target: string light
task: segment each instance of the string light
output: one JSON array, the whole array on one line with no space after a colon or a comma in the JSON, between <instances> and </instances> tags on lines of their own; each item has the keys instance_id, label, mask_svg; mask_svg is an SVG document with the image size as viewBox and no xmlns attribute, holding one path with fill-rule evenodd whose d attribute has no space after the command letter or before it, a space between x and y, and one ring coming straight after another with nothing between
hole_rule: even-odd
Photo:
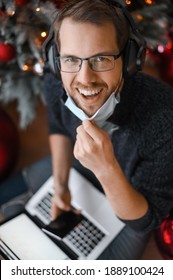
<instances>
[{"instance_id":1,"label":"string light","mask_svg":"<svg viewBox=\"0 0 173 280\"><path fill-rule=\"evenodd\" d=\"M131 5L131 1L130 0L126 0L126 3L127 5Z\"/></svg>"},{"instance_id":2,"label":"string light","mask_svg":"<svg viewBox=\"0 0 173 280\"><path fill-rule=\"evenodd\" d=\"M145 3L148 5L152 5L153 4L153 0L145 0ZM126 0L126 4L129 5L133 4L132 3L132 1L130 0Z\"/></svg>"},{"instance_id":3,"label":"string light","mask_svg":"<svg viewBox=\"0 0 173 280\"><path fill-rule=\"evenodd\" d=\"M138 20L141 21L143 20L143 16L140 14L138 14L137 17Z\"/></svg>"},{"instance_id":4,"label":"string light","mask_svg":"<svg viewBox=\"0 0 173 280\"><path fill-rule=\"evenodd\" d=\"M42 33L41 31L41 37L44 38L48 35L47 34L44 30Z\"/></svg>"},{"instance_id":5,"label":"string light","mask_svg":"<svg viewBox=\"0 0 173 280\"><path fill-rule=\"evenodd\" d=\"M157 49L159 53L163 53L165 49L163 45L158 45Z\"/></svg>"},{"instance_id":6,"label":"string light","mask_svg":"<svg viewBox=\"0 0 173 280\"><path fill-rule=\"evenodd\" d=\"M12 16L14 16L16 12L15 9L15 4L13 3L9 3L8 5L7 3L6 9L7 15Z\"/></svg>"},{"instance_id":7,"label":"string light","mask_svg":"<svg viewBox=\"0 0 173 280\"><path fill-rule=\"evenodd\" d=\"M36 12L40 12L41 11L40 4L40 0L36 0L38 1L35 3L36 8L35 9Z\"/></svg>"},{"instance_id":8,"label":"string light","mask_svg":"<svg viewBox=\"0 0 173 280\"><path fill-rule=\"evenodd\" d=\"M29 66L27 65L25 65L22 67L23 71L28 71L29 70Z\"/></svg>"},{"instance_id":9,"label":"string light","mask_svg":"<svg viewBox=\"0 0 173 280\"><path fill-rule=\"evenodd\" d=\"M149 5L152 5L153 4L153 0L145 0L145 3Z\"/></svg>"},{"instance_id":10,"label":"string light","mask_svg":"<svg viewBox=\"0 0 173 280\"><path fill-rule=\"evenodd\" d=\"M40 12L41 8L39 7L38 6L35 10L37 11L35 12Z\"/></svg>"}]
</instances>

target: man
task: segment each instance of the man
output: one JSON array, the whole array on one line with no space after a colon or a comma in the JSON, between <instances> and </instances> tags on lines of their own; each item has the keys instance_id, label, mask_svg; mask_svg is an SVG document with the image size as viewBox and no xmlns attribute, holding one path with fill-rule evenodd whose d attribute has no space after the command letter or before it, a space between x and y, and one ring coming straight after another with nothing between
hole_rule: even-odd
<instances>
[{"instance_id":1,"label":"man","mask_svg":"<svg viewBox=\"0 0 173 280\"><path fill-rule=\"evenodd\" d=\"M173 194L172 185L173 181L172 170L173 143L172 112L173 95L172 91L151 78L140 74L136 74L126 80L123 67L123 51L129 35L127 26L127 19L123 20L122 9L116 8L103 1L71 1L58 15L54 24L54 32L58 54L56 58L61 80L66 93L57 92L55 96L50 92L49 85L52 78L47 78L46 87L50 133L50 144L53 162L53 171L56 189L56 193L53 200L52 209L52 216L56 217L60 212L69 210L71 197L68 188L68 174L72 163L73 155L79 161L83 168L91 171L100 183L103 190L115 214L127 224L128 229L146 233L158 226L163 218L169 211L173 205ZM104 107L108 102L105 115Z\"/></svg>"},{"instance_id":2,"label":"man","mask_svg":"<svg viewBox=\"0 0 173 280\"><path fill-rule=\"evenodd\" d=\"M104 192L116 216L126 224L125 228L100 257L100 259L135 259L140 258L146 243L149 232L159 226L162 220L169 212L173 204L173 121L173 90L159 81L141 73L128 74L125 65L125 60L128 55L127 45L131 30L122 8L117 8L107 1L99 0L94 1L86 0L75 1L71 0L58 14L54 23L55 49L57 53L53 58L55 63L56 69L55 77L49 73L45 75L45 91L47 102L49 125L49 133L55 189L55 194L52 204L52 217L54 218L62 212L70 209L71 196L68 187L68 179L70 167L74 165ZM58 78L62 82L63 90L60 88Z\"/></svg>"}]
</instances>

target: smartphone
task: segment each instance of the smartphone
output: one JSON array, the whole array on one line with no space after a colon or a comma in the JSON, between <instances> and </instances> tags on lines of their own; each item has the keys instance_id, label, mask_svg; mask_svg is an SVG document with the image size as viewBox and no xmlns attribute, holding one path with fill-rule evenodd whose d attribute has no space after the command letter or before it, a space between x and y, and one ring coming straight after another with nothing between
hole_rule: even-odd
<instances>
[{"instance_id":1,"label":"smartphone","mask_svg":"<svg viewBox=\"0 0 173 280\"><path fill-rule=\"evenodd\" d=\"M76 226L82 221L84 217L83 216L81 213L77 213L73 210L69 210L71 211L65 211L59 216L54 220L52 221L46 226L43 228L48 232L53 234L51 235L55 235L61 239L67 234Z\"/></svg>"}]
</instances>

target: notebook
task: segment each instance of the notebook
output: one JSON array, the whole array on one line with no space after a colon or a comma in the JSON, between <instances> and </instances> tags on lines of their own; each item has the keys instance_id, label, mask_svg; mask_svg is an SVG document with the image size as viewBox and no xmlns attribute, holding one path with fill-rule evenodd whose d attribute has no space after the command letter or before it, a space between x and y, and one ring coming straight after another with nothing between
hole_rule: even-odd
<instances>
[{"instance_id":1,"label":"notebook","mask_svg":"<svg viewBox=\"0 0 173 280\"><path fill-rule=\"evenodd\" d=\"M114 214L104 194L99 191L85 178L75 169L71 168L69 179L69 186L72 196L72 204L73 210L66 212L55 221L50 221L50 215L51 199L54 192L53 177L51 176L33 196L26 204L26 211L11 219L3 223L0 228L0 245L1 251L5 252L10 259L52 259L96 259L119 233L125 225Z\"/></svg>"}]
</instances>

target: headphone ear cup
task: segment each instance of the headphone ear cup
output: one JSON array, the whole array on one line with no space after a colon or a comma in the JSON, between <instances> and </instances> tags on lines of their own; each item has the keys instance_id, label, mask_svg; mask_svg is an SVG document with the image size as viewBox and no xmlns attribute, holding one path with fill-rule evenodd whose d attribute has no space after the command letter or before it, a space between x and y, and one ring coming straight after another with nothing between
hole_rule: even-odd
<instances>
[{"instance_id":1,"label":"headphone ear cup","mask_svg":"<svg viewBox=\"0 0 173 280\"><path fill-rule=\"evenodd\" d=\"M136 73L137 71L142 70L145 60L146 49L144 45L142 43L139 47L139 44L134 39L130 38L127 43L124 51L123 58L123 77L126 78Z\"/></svg>"},{"instance_id":2,"label":"headphone ear cup","mask_svg":"<svg viewBox=\"0 0 173 280\"><path fill-rule=\"evenodd\" d=\"M60 72L58 66L56 62L56 58L58 54L57 53L57 49L55 43L53 43L50 47L47 53L47 65L53 74L56 75L56 79L57 77L60 81L61 79L61 77Z\"/></svg>"},{"instance_id":3,"label":"headphone ear cup","mask_svg":"<svg viewBox=\"0 0 173 280\"><path fill-rule=\"evenodd\" d=\"M47 38L44 42L42 46L42 53L43 59L45 63L45 69L52 72L60 81L61 79L61 77L59 69L57 63L57 56L59 55L58 52L57 47L54 41L54 38L53 23L51 27L50 26L49 34Z\"/></svg>"}]
</instances>

